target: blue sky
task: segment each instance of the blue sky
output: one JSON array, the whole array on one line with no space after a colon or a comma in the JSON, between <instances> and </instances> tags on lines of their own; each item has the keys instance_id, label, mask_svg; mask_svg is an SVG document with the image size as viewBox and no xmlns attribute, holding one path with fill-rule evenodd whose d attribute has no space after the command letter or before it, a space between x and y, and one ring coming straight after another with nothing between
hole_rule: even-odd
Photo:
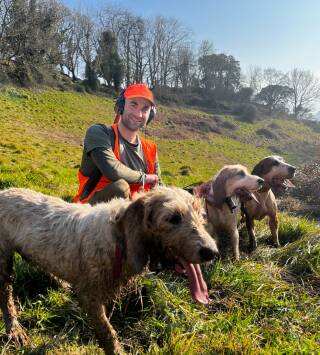
<instances>
[{"instance_id":1,"label":"blue sky","mask_svg":"<svg viewBox=\"0 0 320 355\"><path fill-rule=\"evenodd\" d=\"M271 67L284 71L288 71L295 67L309 70L320 75L320 0L183 0L159 0L155 1L149 0L122 0L121 3L98 0L64 0L65 4L70 7L86 9L93 11L104 7L108 4L120 4L134 13L146 17L161 15L176 18L191 30L195 43L205 40L212 41L217 52L224 52L232 55L239 60L244 73L249 65L256 65L263 68Z\"/></svg>"}]
</instances>

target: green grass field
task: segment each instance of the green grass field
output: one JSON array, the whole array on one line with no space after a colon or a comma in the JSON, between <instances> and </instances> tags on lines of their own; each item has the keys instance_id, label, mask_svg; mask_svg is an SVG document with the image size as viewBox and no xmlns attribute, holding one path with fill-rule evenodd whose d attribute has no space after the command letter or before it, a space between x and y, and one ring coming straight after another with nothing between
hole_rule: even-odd
<instances>
[{"instance_id":1,"label":"green grass field","mask_svg":"<svg viewBox=\"0 0 320 355\"><path fill-rule=\"evenodd\" d=\"M269 246L269 231L265 222L257 223L258 248L251 256L246 253L248 239L243 231L241 242L241 261L222 260L203 270L209 286L212 303L208 308L193 304L185 280L173 273L147 274L139 280L140 288L115 304L112 321L127 351L133 354L305 354L318 354L320 344L320 227L313 221L280 213L280 226L279 237L282 247L278 249ZM0 89L0 189L13 186L26 187L69 200L77 191L77 174L82 152L82 140L86 129L90 124L98 122L109 124L113 118L113 100L102 97L50 90L37 92L10 87ZM195 121L201 117L210 121L212 115L198 110L160 107L158 119L145 134L157 142L163 181L168 185L185 186L194 182L208 180L225 164L242 163L250 169L260 158L277 152L296 165L319 158L319 133L301 122L276 118L265 119L253 124L241 122L230 116L220 116L220 123L234 128L227 134L190 130L185 126L175 124L175 117L187 117ZM101 354L92 331L72 291L63 291L42 273L30 267L17 256L15 264L16 275L15 288L21 321L32 340L32 345L19 348L10 343L0 342L0 354ZM271 131L276 135L271 139L256 133L260 129ZM4 334L4 324L0 316L0 333ZM168 127L167 120L174 122Z\"/></svg>"}]
</instances>

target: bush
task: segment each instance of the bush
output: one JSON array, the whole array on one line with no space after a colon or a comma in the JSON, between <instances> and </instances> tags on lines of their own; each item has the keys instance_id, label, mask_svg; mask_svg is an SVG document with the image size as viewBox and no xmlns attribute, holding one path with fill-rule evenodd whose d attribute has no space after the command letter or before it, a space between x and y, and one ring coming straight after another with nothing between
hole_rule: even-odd
<instances>
[{"instance_id":1,"label":"bush","mask_svg":"<svg viewBox=\"0 0 320 355\"><path fill-rule=\"evenodd\" d=\"M278 136L270 130L269 130L265 128L261 128L261 129L256 130L257 135L263 136L270 139L278 138Z\"/></svg>"},{"instance_id":2,"label":"bush","mask_svg":"<svg viewBox=\"0 0 320 355\"><path fill-rule=\"evenodd\" d=\"M303 124L313 129L314 132L320 133L320 123L319 121L307 120L302 120Z\"/></svg>"},{"instance_id":3,"label":"bush","mask_svg":"<svg viewBox=\"0 0 320 355\"><path fill-rule=\"evenodd\" d=\"M1 91L2 94L8 97L19 99L29 99L29 95L28 95L27 91L24 90L20 88L18 88L11 86L6 86L8 87L4 87Z\"/></svg>"},{"instance_id":4,"label":"bush","mask_svg":"<svg viewBox=\"0 0 320 355\"><path fill-rule=\"evenodd\" d=\"M228 121L223 121L220 125L220 127L231 130L237 130L238 128L238 126L232 122Z\"/></svg>"},{"instance_id":5,"label":"bush","mask_svg":"<svg viewBox=\"0 0 320 355\"><path fill-rule=\"evenodd\" d=\"M7 84L11 81L10 80L6 73L0 68L0 86L3 85Z\"/></svg>"},{"instance_id":6,"label":"bush","mask_svg":"<svg viewBox=\"0 0 320 355\"><path fill-rule=\"evenodd\" d=\"M73 87L76 92L83 93L86 91L84 86L80 84L74 84L74 85Z\"/></svg>"},{"instance_id":7,"label":"bush","mask_svg":"<svg viewBox=\"0 0 320 355\"><path fill-rule=\"evenodd\" d=\"M254 122L257 118L258 111L256 106L252 104L246 103L247 104L242 104L235 106L232 112L233 114L237 115L240 120L246 122L250 122L250 123Z\"/></svg>"}]
</instances>

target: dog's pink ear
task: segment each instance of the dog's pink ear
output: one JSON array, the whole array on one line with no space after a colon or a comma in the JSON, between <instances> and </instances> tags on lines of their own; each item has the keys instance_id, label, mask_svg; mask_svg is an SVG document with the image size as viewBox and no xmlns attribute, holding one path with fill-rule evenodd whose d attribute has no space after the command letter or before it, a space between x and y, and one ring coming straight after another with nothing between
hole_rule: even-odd
<instances>
[{"instance_id":1,"label":"dog's pink ear","mask_svg":"<svg viewBox=\"0 0 320 355\"><path fill-rule=\"evenodd\" d=\"M213 205L216 207L221 209L224 202L226 198L225 188L224 187L225 183L225 179L224 174L220 174L213 180L215 181L210 181L202 184L197 188L196 192L196 196L205 198L208 203Z\"/></svg>"},{"instance_id":2,"label":"dog's pink ear","mask_svg":"<svg viewBox=\"0 0 320 355\"><path fill-rule=\"evenodd\" d=\"M203 183L196 188L194 192L194 194L198 197L202 197L206 198L209 195L211 187L212 182L210 181L208 182Z\"/></svg>"}]
</instances>

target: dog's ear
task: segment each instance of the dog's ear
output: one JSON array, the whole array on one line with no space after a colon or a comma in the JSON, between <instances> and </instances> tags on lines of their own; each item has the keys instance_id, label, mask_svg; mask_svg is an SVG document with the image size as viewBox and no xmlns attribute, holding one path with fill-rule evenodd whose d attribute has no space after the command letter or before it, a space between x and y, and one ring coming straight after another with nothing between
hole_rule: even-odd
<instances>
[{"instance_id":1,"label":"dog's ear","mask_svg":"<svg viewBox=\"0 0 320 355\"><path fill-rule=\"evenodd\" d=\"M210 182L205 182L200 185L194 189L194 195L199 196L197 197L202 197L206 198L209 195L212 183L212 181L208 181Z\"/></svg>"},{"instance_id":2,"label":"dog's ear","mask_svg":"<svg viewBox=\"0 0 320 355\"><path fill-rule=\"evenodd\" d=\"M152 228L153 222L153 214L154 214L152 201L148 198L146 196L142 196L134 203L137 203L137 206L133 208L138 208L141 214L141 219L139 219L143 225L144 229L149 230Z\"/></svg>"},{"instance_id":3,"label":"dog's ear","mask_svg":"<svg viewBox=\"0 0 320 355\"><path fill-rule=\"evenodd\" d=\"M226 180L226 176L221 173L217 175L217 176L212 183L212 186L209 192L207 199L208 202L212 204L216 207L220 209L222 209L223 203L225 202L226 196L225 186Z\"/></svg>"},{"instance_id":4,"label":"dog's ear","mask_svg":"<svg viewBox=\"0 0 320 355\"><path fill-rule=\"evenodd\" d=\"M122 223L122 220L129 221L131 222L129 223L136 223L136 221L140 221L141 224L144 219L145 209L145 205L143 199L144 198L138 198L130 204L126 210L117 219L118 223Z\"/></svg>"},{"instance_id":5,"label":"dog's ear","mask_svg":"<svg viewBox=\"0 0 320 355\"><path fill-rule=\"evenodd\" d=\"M130 204L120 219L117 224L118 230L122 237L125 238L127 266L130 271L133 275L141 273L143 269L147 264L148 260L148 252L146 248L144 236L144 232L145 228L144 223L146 208L145 201L144 197L139 197Z\"/></svg>"},{"instance_id":6,"label":"dog's ear","mask_svg":"<svg viewBox=\"0 0 320 355\"><path fill-rule=\"evenodd\" d=\"M260 177L262 177L267 174L271 170L272 166L272 160L268 158L266 158L262 160L253 168L252 175L256 175Z\"/></svg>"},{"instance_id":7,"label":"dog's ear","mask_svg":"<svg viewBox=\"0 0 320 355\"><path fill-rule=\"evenodd\" d=\"M147 209L145 215L145 224L148 229L151 229L153 224L153 210L151 206L149 206L151 207Z\"/></svg>"}]
</instances>

